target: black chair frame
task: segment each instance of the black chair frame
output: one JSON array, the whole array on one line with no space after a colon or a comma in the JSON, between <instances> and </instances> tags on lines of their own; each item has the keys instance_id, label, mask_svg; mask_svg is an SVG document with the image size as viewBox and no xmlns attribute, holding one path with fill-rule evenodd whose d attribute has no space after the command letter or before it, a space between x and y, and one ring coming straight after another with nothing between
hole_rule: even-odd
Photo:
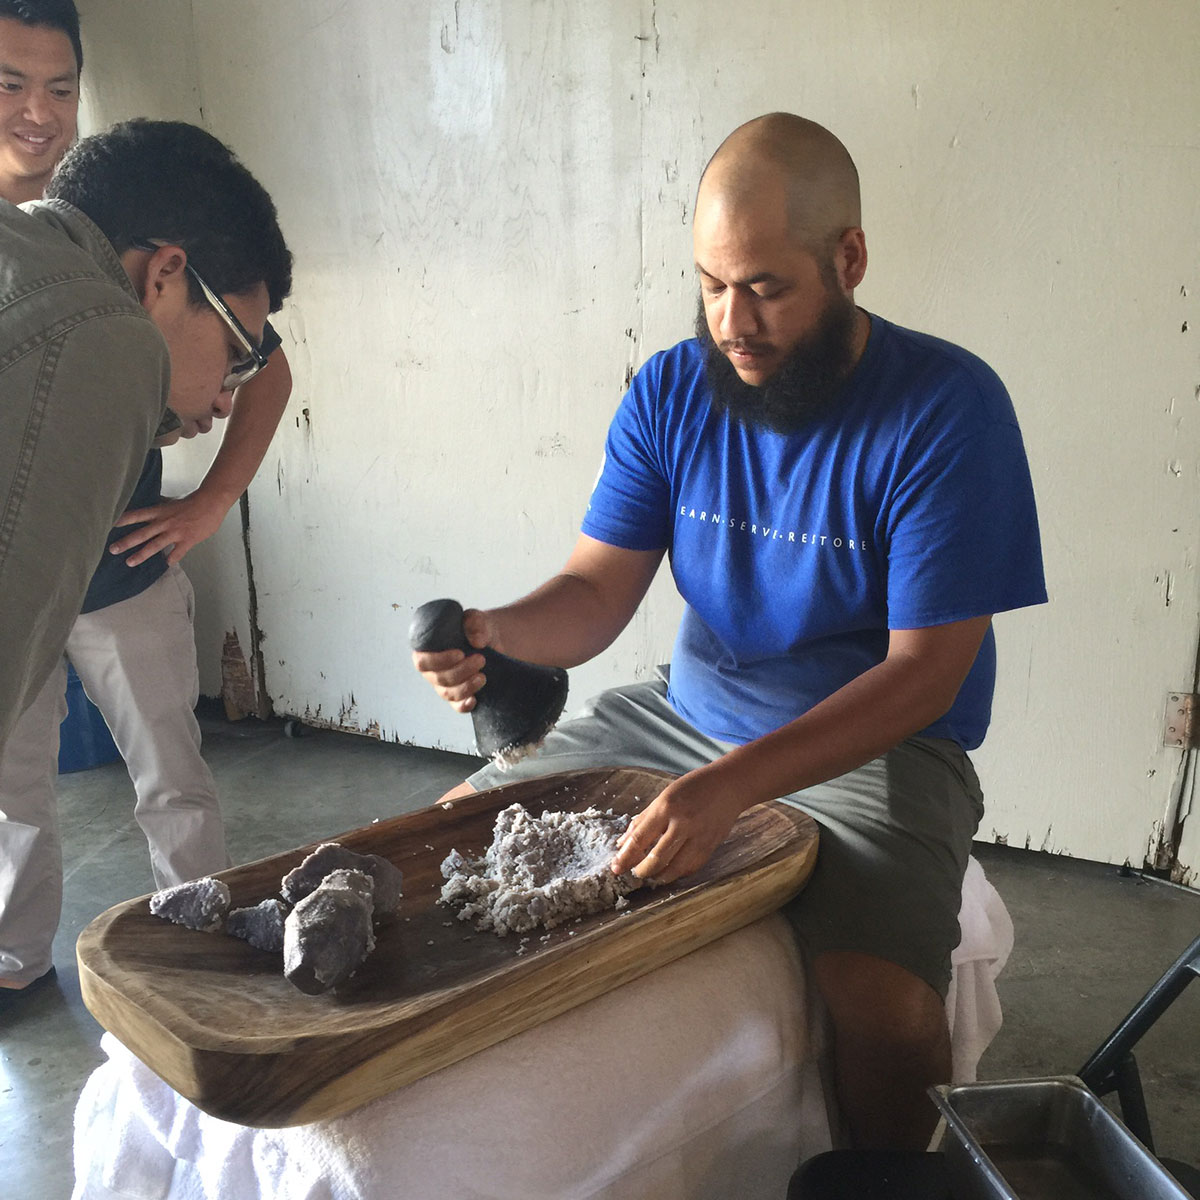
<instances>
[{"instance_id":1,"label":"black chair frame","mask_svg":"<svg viewBox=\"0 0 1200 1200\"><path fill-rule=\"evenodd\" d=\"M1101 1098L1115 1091L1124 1124L1151 1152L1155 1150L1148 1112L1133 1048L1200 972L1200 936L1189 946L1131 1010L1077 1073L1087 1087ZM1159 1161L1193 1196L1200 1197L1200 1167L1159 1156Z\"/></svg>"},{"instance_id":2,"label":"black chair frame","mask_svg":"<svg viewBox=\"0 0 1200 1200\"><path fill-rule=\"evenodd\" d=\"M1133 1048L1200 972L1200 937L1196 938L1125 1017L1077 1073L1087 1087L1100 1097L1116 1091L1124 1124L1153 1153L1154 1145L1147 1109Z\"/></svg>"}]
</instances>

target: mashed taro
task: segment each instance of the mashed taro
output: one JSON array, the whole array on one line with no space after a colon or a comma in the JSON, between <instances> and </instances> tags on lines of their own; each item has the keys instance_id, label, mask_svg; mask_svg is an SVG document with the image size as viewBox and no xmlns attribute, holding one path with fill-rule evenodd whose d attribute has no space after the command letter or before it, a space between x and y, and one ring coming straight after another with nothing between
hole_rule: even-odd
<instances>
[{"instance_id":1,"label":"mashed taro","mask_svg":"<svg viewBox=\"0 0 1200 1200\"><path fill-rule=\"evenodd\" d=\"M615 876L609 867L617 851L617 840L628 826L631 818L590 808L581 812L544 812L538 819L517 803L501 811L496 818L493 842L482 858L470 860L454 849L440 866L445 881L440 901L456 908L458 918L498 934L523 933L540 926L548 930L577 917L617 907L624 897L641 886L643 881L630 874Z\"/></svg>"}]
</instances>

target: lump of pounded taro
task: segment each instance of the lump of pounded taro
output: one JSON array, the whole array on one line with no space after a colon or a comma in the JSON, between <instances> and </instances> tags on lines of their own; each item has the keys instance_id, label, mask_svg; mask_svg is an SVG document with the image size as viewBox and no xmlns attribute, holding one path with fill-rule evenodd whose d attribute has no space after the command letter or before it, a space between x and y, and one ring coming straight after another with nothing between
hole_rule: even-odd
<instances>
[{"instance_id":1,"label":"lump of pounded taro","mask_svg":"<svg viewBox=\"0 0 1200 1200\"><path fill-rule=\"evenodd\" d=\"M461 873L478 874L478 865L484 863L482 859L473 862L464 857L457 849L452 849L439 867L443 878L448 879L454 874Z\"/></svg>"},{"instance_id":2,"label":"lump of pounded taro","mask_svg":"<svg viewBox=\"0 0 1200 1200\"><path fill-rule=\"evenodd\" d=\"M342 869L358 871L368 874L374 881L374 908L376 920L394 915L399 906L403 878L401 870L388 860L378 855L363 855L352 851L335 842L327 842L320 845L282 879L281 892L286 901L294 904L313 892L331 871Z\"/></svg>"},{"instance_id":3,"label":"lump of pounded taro","mask_svg":"<svg viewBox=\"0 0 1200 1200\"><path fill-rule=\"evenodd\" d=\"M299 901L286 918L284 929L284 975L302 991L314 995L339 986L353 974L374 947L375 941L372 926L372 904L373 881L369 875L355 870L334 870L326 876L319 886Z\"/></svg>"},{"instance_id":4,"label":"lump of pounded taro","mask_svg":"<svg viewBox=\"0 0 1200 1200\"><path fill-rule=\"evenodd\" d=\"M207 876L155 892L149 900L150 911L155 915L194 930L213 932L219 929L230 907L230 893L225 882Z\"/></svg>"},{"instance_id":5,"label":"lump of pounded taro","mask_svg":"<svg viewBox=\"0 0 1200 1200\"><path fill-rule=\"evenodd\" d=\"M582 812L544 812L539 820L516 803L497 814L493 842L482 859L469 860L454 849L440 868L446 881L441 892L441 902L457 907L459 919L472 921L478 929L492 929L499 934L522 933L542 925L546 930L580 916L615 907L619 899L640 887L643 882L630 874L617 877L610 868L620 834L628 827L630 817L588 809Z\"/></svg>"},{"instance_id":6,"label":"lump of pounded taro","mask_svg":"<svg viewBox=\"0 0 1200 1200\"><path fill-rule=\"evenodd\" d=\"M234 909L230 911L226 920L226 933L241 938L261 950L278 953L284 949L284 927L288 909L280 900L269 897L255 906Z\"/></svg>"}]
</instances>

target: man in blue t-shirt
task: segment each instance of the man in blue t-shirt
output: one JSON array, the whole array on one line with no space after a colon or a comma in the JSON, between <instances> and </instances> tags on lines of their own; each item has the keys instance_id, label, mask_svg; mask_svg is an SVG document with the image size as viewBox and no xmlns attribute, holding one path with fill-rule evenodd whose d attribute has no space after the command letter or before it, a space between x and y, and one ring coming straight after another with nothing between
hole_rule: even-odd
<instances>
[{"instance_id":1,"label":"man in blue t-shirt","mask_svg":"<svg viewBox=\"0 0 1200 1200\"><path fill-rule=\"evenodd\" d=\"M681 774L630 825L612 869L669 882L702 867L745 808L780 797L812 814L821 828L818 864L805 890L787 907L832 1018L837 1089L852 1140L861 1147L924 1148L936 1120L925 1089L951 1077L945 1000L967 859L983 800L967 752L980 744L988 725L995 670L991 614L1045 601L1036 511L1020 433L1006 389L984 362L956 346L894 325L855 306L853 295L867 268L856 168L842 144L819 125L788 114L772 114L740 127L719 147L701 179L694 218L694 250L701 291L696 338L652 357L638 373L611 425L603 465L574 551L560 574L511 606L466 613L468 640L531 661L570 667L602 652L628 623L666 553L685 608L670 667L661 679L605 692L552 734L539 755L502 774L488 766L450 796L529 774L607 763L660 767ZM415 654L417 668L461 712L485 684L479 655Z\"/></svg>"}]
</instances>

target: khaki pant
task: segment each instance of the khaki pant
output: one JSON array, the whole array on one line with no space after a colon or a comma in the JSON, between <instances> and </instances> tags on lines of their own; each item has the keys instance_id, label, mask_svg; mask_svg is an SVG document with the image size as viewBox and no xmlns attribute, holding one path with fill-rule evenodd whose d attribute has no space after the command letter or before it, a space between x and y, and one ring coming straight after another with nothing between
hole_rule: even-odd
<instances>
[{"instance_id":1,"label":"khaki pant","mask_svg":"<svg viewBox=\"0 0 1200 1200\"><path fill-rule=\"evenodd\" d=\"M66 663L72 663L89 697L102 713L127 766L136 793L135 816L147 839L155 884L162 888L226 868L229 864L220 809L213 778L200 753L200 731L193 712L198 695L192 587L178 565L139 595L76 619L62 660L14 729L0 764L0 977L19 983L31 981L51 966L51 948L61 915L62 861L55 791L60 723L66 715ZM131 879L131 895L141 886Z\"/></svg>"},{"instance_id":2,"label":"khaki pant","mask_svg":"<svg viewBox=\"0 0 1200 1200\"><path fill-rule=\"evenodd\" d=\"M832 951L854 951L891 961L926 981L944 998L951 978L951 955L960 938L961 888L973 837L984 809L977 775L965 752L955 742L914 736L878 758L837 778L780 799L810 814L821 828L816 866L803 891L783 908L810 956ZM641 766L682 774L711 762L732 748L732 744L709 738L687 722L669 705L665 673L657 680L610 689L588 700L579 713L552 730L539 752L505 769L489 764L468 779L477 791L552 772L600 766Z\"/></svg>"}]
</instances>

